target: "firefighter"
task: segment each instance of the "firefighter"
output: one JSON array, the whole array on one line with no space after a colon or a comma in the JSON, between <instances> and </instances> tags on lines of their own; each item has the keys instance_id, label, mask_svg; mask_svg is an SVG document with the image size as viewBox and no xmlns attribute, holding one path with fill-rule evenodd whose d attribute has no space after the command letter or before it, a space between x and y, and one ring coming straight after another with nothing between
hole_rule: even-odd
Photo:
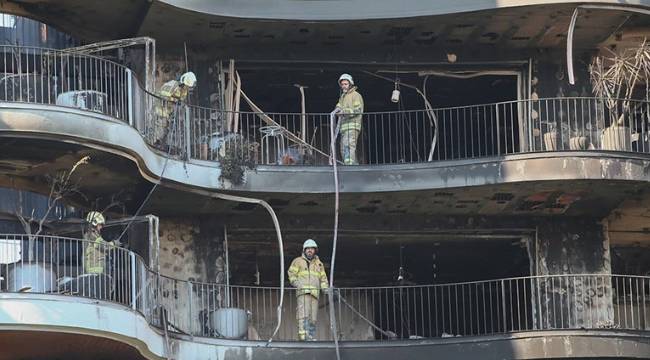
<instances>
[{"instance_id":1,"label":"firefighter","mask_svg":"<svg viewBox=\"0 0 650 360\"><path fill-rule=\"evenodd\" d=\"M101 231L105 223L105 218L100 212L92 211L87 214L86 219L88 226L87 230L84 234L84 239L86 241L84 252L84 272L90 274L104 274L106 263L106 259L108 251L120 245L119 241L113 242L106 242L101 235Z\"/></svg>"},{"instance_id":2,"label":"firefighter","mask_svg":"<svg viewBox=\"0 0 650 360\"><path fill-rule=\"evenodd\" d=\"M339 79L339 85L341 89L341 95L336 107L339 117L340 149L344 164L347 165L358 165L357 155L356 150L358 138L361 132L362 126L362 116L364 109L364 103L361 94L358 92L351 75L347 74L342 74Z\"/></svg>"},{"instance_id":3,"label":"firefighter","mask_svg":"<svg viewBox=\"0 0 650 360\"><path fill-rule=\"evenodd\" d=\"M329 287L327 277L324 266L316 254L318 249L316 242L311 239L304 241L302 255L293 260L288 270L288 278L292 286L296 288L297 302L296 314L298 333L298 337L300 341L316 341L315 335L320 291L326 291Z\"/></svg>"},{"instance_id":4,"label":"firefighter","mask_svg":"<svg viewBox=\"0 0 650 360\"><path fill-rule=\"evenodd\" d=\"M172 118L179 109L177 104L186 101L190 90L196 85L197 79L193 72L186 72L177 80L171 80L163 84L160 89L158 94L164 101L156 106L156 114L154 128L154 142L161 146L165 141L169 130L170 122L174 123Z\"/></svg>"}]
</instances>

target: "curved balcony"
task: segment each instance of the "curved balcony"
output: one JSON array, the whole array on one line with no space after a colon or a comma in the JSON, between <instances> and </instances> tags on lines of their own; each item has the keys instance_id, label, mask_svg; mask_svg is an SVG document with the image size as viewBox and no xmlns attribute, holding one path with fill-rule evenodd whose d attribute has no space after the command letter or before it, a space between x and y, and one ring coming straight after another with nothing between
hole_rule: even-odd
<instances>
[{"instance_id":1,"label":"curved balcony","mask_svg":"<svg viewBox=\"0 0 650 360\"><path fill-rule=\"evenodd\" d=\"M0 49L0 69L4 75L0 82L0 130L4 136L46 139L103 149L133 159L145 178L161 178L186 185L203 188L277 192L332 192L332 183L322 175L329 172L331 114L302 114L251 112L229 112L167 101L143 90L133 73L128 68L101 58L62 51L3 45ZM447 108L363 114L363 130L357 147L361 165L340 167L345 192L369 192L419 190L500 183L567 179L648 181L643 169L648 165L650 148L647 102L585 98L549 98ZM218 160L226 158L258 168L245 173L244 184L217 180L223 169Z\"/></svg>"},{"instance_id":2,"label":"curved balcony","mask_svg":"<svg viewBox=\"0 0 650 360\"><path fill-rule=\"evenodd\" d=\"M236 359L251 351L262 353L287 352L292 357L332 350L332 333L328 324L330 306L325 296L321 296L316 343L291 344L296 338L294 311L296 303L295 289L285 289L282 318L278 319L276 310L281 300L280 288L268 287L236 286L180 280L164 276L149 269L141 257L131 251L106 245L98 247L104 257L89 256L87 242L79 239L50 236L0 235L2 288L0 307L0 330L40 331L50 333L74 331L92 336L112 338L133 346L146 358L167 356L174 351L176 358L193 353L215 353L215 348L242 350ZM575 341L583 346L591 341L607 341L611 348L584 350L575 349L574 356L608 356L615 352L647 358L650 333L650 277L602 274L536 276L445 284L351 288L338 288L332 291L337 329L335 333L346 351L366 356L374 349L377 357L387 346L398 354L416 354L422 351L449 351L459 345L472 352L498 349L507 340L515 353L520 341L531 343L535 337L562 337L561 345L510 355L514 358L535 358L542 351L561 351ZM265 343L271 337L279 321L281 325L271 345ZM101 263L104 272L87 271ZM583 338L587 331L592 340Z\"/></svg>"},{"instance_id":3,"label":"curved balcony","mask_svg":"<svg viewBox=\"0 0 650 360\"><path fill-rule=\"evenodd\" d=\"M127 68L114 62L95 56L77 54L61 50L22 46L2 45L0 49L0 72L3 76L0 80L0 101L5 102L51 105L81 109L93 113L105 115L111 118L131 123L133 119L133 102L131 88L135 83L132 72Z\"/></svg>"},{"instance_id":4,"label":"curved balcony","mask_svg":"<svg viewBox=\"0 0 650 360\"><path fill-rule=\"evenodd\" d=\"M429 16L524 6L575 3L580 1L548 1L530 0L526 1L506 0L497 1L489 0L445 2L441 1L434 2L418 0L410 0L401 3L383 2L379 4L371 1L357 0L348 2L334 6L330 3L295 2L288 0L275 0L273 6L260 7L258 1L250 0L233 3L228 1L207 1L165 0L161 2L183 10L209 15L247 19L300 20L319 21L336 20L394 19L421 16ZM613 1L602 1L616 5L624 3L650 6L649 2Z\"/></svg>"}]
</instances>

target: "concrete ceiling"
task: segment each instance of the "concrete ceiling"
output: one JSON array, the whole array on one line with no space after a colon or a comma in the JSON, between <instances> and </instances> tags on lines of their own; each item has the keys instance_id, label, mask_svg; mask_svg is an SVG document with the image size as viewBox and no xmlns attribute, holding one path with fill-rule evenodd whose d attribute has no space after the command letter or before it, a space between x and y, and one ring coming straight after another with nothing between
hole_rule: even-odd
<instances>
[{"instance_id":1,"label":"concrete ceiling","mask_svg":"<svg viewBox=\"0 0 650 360\"><path fill-rule=\"evenodd\" d=\"M646 184L641 182L624 182L600 180L576 180L574 181L545 181L438 189L376 193L346 193L341 195L341 210L344 214L377 216L412 215L464 215L468 214L491 215L524 215L547 216L561 215L574 216L596 216L604 217L624 199L646 191ZM253 205L227 202L206 198L171 189L166 189L157 192L151 199L149 207L163 213L169 211L175 213L232 213L247 216L263 215L264 211ZM332 212L333 194L277 193L239 193L245 196L262 197L270 203L279 214L288 216L301 215L327 214Z\"/></svg>"},{"instance_id":2,"label":"concrete ceiling","mask_svg":"<svg viewBox=\"0 0 650 360\"><path fill-rule=\"evenodd\" d=\"M295 50L322 47L333 50L349 47L359 51L365 51L365 47L378 47L391 50L395 48L444 49L461 49L469 46L482 49L507 48L513 49L536 48L551 48L564 46L569 23L575 5L567 4L542 5L402 19L309 22L231 18L179 10L154 1L140 29L140 34L158 38L160 43L175 47L185 41L192 47L207 51L226 51L233 48L244 48L253 46L257 49L276 46L289 47ZM585 9L575 35L575 43L577 49L592 48L615 32L628 19L629 13Z\"/></svg>"},{"instance_id":3,"label":"concrete ceiling","mask_svg":"<svg viewBox=\"0 0 650 360\"><path fill-rule=\"evenodd\" d=\"M1 331L0 336L0 346L3 350L0 359L43 360L56 360L60 359L73 360L95 359L100 360L118 359L141 360L147 359L134 348L121 342L105 338L84 335L59 332L19 331Z\"/></svg>"},{"instance_id":4,"label":"concrete ceiling","mask_svg":"<svg viewBox=\"0 0 650 360\"><path fill-rule=\"evenodd\" d=\"M357 52L378 47L389 50L414 48L421 49L500 49L552 48L563 46L568 26L575 4L547 4L438 15L394 19L343 21L290 21L259 19L248 19L190 11L158 1L132 0L113 0L109 2L94 0L15 0L0 3L0 10L33 17L88 41L112 39L137 35L145 35L157 38L160 48L167 47L172 51L181 52L183 42L200 52L225 52L252 47L258 49L284 47L297 51L301 49L322 48L330 51L352 47ZM606 39L629 20L630 14L617 11L583 10L575 36L575 44L578 49L589 49ZM465 10L476 7L466 6Z\"/></svg>"},{"instance_id":5,"label":"concrete ceiling","mask_svg":"<svg viewBox=\"0 0 650 360\"><path fill-rule=\"evenodd\" d=\"M145 15L150 2L146 0L113 0L109 1L93 0L15 0L11 1L3 1L0 5L2 11L32 18L53 26L82 40L88 41L121 38L128 37L137 31L144 15Z\"/></svg>"},{"instance_id":6,"label":"concrete ceiling","mask_svg":"<svg viewBox=\"0 0 650 360\"><path fill-rule=\"evenodd\" d=\"M0 143L0 186L11 188L18 188L48 195L52 183L47 179L62 171L69 171L75 163L85 156L90 156L88 163L78 167L71 181L79 191L71 194L67 201L75 205L87 207L92 206L102 208L115 200L128 205L135 201L139 201L151 185L141 178L134 163L126 159L92 149L75 146L62 142L51 142L35 139L4 139Z\"/></svg>"}]
</instances>

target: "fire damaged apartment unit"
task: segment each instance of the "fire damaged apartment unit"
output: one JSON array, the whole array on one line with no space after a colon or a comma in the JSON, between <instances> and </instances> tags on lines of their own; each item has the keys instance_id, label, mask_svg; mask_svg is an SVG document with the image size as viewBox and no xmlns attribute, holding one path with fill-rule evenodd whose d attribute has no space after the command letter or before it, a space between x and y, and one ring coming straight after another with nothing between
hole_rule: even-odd
<instances>
[{"instance_id":1,"label":"fire damaged apartment unit","mask_svg":"<svg viewBox=\"0 0 650 360\"><path fill-rule=\"evenodd\" d=\"M266 0L9 0L0 2L0 236L0 359L358 359L650 359L650 1L396 0Z\"/></svg>"}]
</instances>

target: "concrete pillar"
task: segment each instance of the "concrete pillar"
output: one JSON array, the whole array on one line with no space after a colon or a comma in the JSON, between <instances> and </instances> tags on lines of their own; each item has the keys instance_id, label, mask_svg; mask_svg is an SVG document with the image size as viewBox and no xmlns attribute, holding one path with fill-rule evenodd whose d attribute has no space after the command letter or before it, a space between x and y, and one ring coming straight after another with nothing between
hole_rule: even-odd
<instances>
[{"instance_id":1,"label":"concrete pillar","mask_svg":"<svg viewBox=\"0 0 650 360\"><path fill-rule=\"evenodd\" d=\"M535 308L533 321L537 328L544 329L573 328L597 328L608 327L613 324L613 316L610 249L606 226L596 219L574 218L554 218L540 221L535 241L533 267L538 278L534 279L532 286L533 303Z\"/></svg>"},{"instance_id":2,"label":"concrete pillar","mask_svg":"<svg viewBox=\"0 0 650 360\"><path fill-rule=\"evenodd\" d=\"M222 253L223 249L223 224L215 217L184 218L180 217L171 218L161 217L160 222L160 254L161 272L165 277L160 278L161 295L161 302L169 314L169 322L183 331L191 334L206 335L209 331L205 326L209 314L221 305L223 297L223 287L213 284L225 282L225 278ZM174 279L187 280L178 282Z\"/></svg>"}]
</instances>

